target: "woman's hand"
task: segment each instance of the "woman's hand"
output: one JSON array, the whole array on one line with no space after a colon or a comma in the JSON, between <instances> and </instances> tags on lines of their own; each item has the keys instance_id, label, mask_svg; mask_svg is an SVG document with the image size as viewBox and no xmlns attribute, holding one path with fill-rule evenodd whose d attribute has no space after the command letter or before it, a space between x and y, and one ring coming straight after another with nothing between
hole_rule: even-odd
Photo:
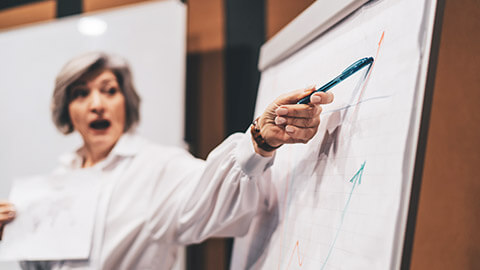
<instances>
[{"instance_id":1,"label":"woman's hand","mask_svg":"<svg viewBox=\"0 0 480 270\"><path fill-rule=\"evenodd\" d=\"M0 201L0 240L1 240L3 232L3 228L5 224L11 221L15 218L16 212L14 206L10 202L6 201Z\"/></svg>"},{"instance_id":2,"label":"woman's hand","mask_svg":"<svg viewBox=\"0 0 480 270\"><path fill-rule=\"evenodd\" d=\"M315 89L313 86L308 88L294 91L283 95L279 97L267 107L263 114L259 117L256 128L260 130L260 134L267 144L273 147L276 147L286 143L307 143L316 134L320 122L321 104L327 104L332 102L334 97L332 93L317 92L312 95L310 104L295 104L301 99L312 93ZM272 156L274 151L269 152L261 149L254 141L255 151L263 156Z\"/></svg>"}]
</instances>

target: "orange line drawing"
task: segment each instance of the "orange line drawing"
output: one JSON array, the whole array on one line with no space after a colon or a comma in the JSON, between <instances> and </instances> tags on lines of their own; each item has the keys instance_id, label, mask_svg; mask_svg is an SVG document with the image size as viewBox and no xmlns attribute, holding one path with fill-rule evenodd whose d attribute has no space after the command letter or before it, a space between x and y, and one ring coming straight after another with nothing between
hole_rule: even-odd
<instances>
[{"instance_id":1,"label":"orange line drawing","mask_svg":"<svg viewBox=\"0 0 480 270\"><path fill-rule=\"evenodd\" d=\"M287 266L287 270L288 270L291 264L293 256L294 256L295 252L295 249L297 252L298 265L301 267L303 264L303 262L304 256L301 256L300 253L299 241L297 239L294 249L293 249Z\"/></svg>"},{"instance_id":2,"label":"orange line drawing","mask_svg":"<svg viewBox=\"0 0 480 270\"><path fill-rule=\"evenodd\" d=\"M369 80L371 74L372 74L374 66L377 61L380 50L383 43L384 38L385 34L385 31L383 31L380 39L378 43L378 45L375 57L371 67L368 73L364 83L357 101L356 104L358 104L363 96L363 94L365 90ZM359 107L360 106L355 106L355 108L352 119L352 120L357 118L353 116L357 115L356 114Z\"/></svg>"}]
</instances>

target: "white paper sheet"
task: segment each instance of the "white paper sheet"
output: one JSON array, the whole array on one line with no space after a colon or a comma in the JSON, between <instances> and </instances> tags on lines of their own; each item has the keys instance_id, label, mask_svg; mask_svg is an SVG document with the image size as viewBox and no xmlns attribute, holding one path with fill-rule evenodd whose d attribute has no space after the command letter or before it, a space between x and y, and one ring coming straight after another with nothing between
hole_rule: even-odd
<instances>
[{"instance_id":1,"label":"white paper sheet","mask_svg":"<svg viewBox=\"0 0 480 270\"><path fill-rule=\"evenodd\" d=\"M17 215L14 221L5 226L3 239L0 243L0 260L10 261L29 260L50 260L87 259L91 248L95 211L98 198L99 187L98 178L92 177L86 177L82 172L59 176L40 176L16 180L13 185L9 200L14 204L17 211Z\"/></svg>"}]
</instances>

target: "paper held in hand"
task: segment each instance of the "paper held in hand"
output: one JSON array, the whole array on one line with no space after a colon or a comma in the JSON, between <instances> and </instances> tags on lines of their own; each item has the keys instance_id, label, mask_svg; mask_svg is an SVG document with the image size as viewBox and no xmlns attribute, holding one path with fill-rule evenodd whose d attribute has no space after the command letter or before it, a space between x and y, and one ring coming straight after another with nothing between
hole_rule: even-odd
<instances>
[{"instance_id":1,"label":"paper held in hand","mask_svg":"<svg viewBox=\"0 0 480 270\"><path fill-rule=\"evenodd\" d=\"M39 176L16 180L13 184L9 199L15 206L17 213L15 220L5 226L2 240L0 244L0 261L42 260L88 259L92 243L93 228L99 191L98 179L79 172L56 176Z\"/></svg>"}]
</instances>

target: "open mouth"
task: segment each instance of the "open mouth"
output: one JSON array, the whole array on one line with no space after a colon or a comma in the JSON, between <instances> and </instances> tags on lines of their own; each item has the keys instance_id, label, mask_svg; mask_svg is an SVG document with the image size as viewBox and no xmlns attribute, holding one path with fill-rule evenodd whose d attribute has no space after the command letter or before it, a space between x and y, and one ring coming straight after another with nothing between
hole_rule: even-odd
<instances>
[{"instance_id":1,"label":"open mouth","mask_svg":"<svg viewBox=\"0 0 480 270\"><path fill-rule=\"evenodd\" d=\"M103 130L107 129L111 125L110 121L109 121L105 119L98 119L93 121L89 124L90 128L97 130Z\"/></svg>"}]
</instances>

